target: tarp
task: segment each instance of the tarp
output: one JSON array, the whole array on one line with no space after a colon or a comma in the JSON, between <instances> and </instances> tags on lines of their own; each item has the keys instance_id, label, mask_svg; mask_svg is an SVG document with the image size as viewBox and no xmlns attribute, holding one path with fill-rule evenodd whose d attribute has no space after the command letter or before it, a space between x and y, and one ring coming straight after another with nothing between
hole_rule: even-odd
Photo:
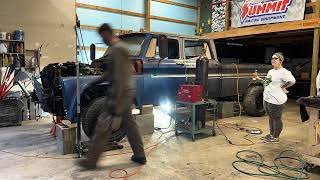
<instances>
[{"instance_id":1,"label":"tarp","mask_svg":"<svg viewBox=\"0 0 320 180\"><path fill-rule=\"evenodd\" d=\"M232 0L231 23L231 27L239 27L255 25L282 22L299 20L303 20L304 16L306 0Z\"/></svg>"},{"instance_id":2,"label":"tarp","mask_svg":"<svg viewBox=\"0 0 320 180\"><path fill-rule=\"evenodd\" d=\"M61 83L63 96L64 108L66 110L66 114L67 116L70 121L74 122L76 121L77 99L76 92L77 94L76 87L77 77L67 77L65 78L61 78ZM80 86L79 84L80 90L80 94L82 94L83 90L86 88L88 84L99 77L100 76L82 76L79 78Z\"/></svg>"}]
</instances>

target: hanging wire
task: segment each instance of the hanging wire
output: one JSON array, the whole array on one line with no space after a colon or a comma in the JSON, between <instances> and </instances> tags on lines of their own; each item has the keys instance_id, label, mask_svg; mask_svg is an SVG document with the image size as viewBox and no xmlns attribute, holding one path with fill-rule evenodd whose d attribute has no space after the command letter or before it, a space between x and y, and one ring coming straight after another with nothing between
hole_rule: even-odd
<instances>
[{"instance_id":1,"label":"hanging wire","mask_svg":"<svg viewBox=\"0 0 320 180\"><path fill-rule=\"evenodd\" d=\"M121 30L122 32L123 28L123 12L122 14L123 8L123 0L121 0L121 15L120 13L121 17ZM121 33L120 31L120 35Z\"/></svg>"}]
</instances>

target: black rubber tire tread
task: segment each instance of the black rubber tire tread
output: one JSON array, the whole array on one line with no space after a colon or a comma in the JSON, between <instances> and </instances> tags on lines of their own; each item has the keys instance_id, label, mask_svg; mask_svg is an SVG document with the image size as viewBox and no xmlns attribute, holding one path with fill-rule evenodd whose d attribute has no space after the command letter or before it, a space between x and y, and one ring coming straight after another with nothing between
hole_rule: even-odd
<instances>
[{"instance_id":1,"label":"black rubber tire tread","mask_svg":"<svg viewBox=\"0 0 320 180\"><path fill-rule=\"evenodd\" d=\"M82 126L84 133L90 138L92 138L94 136L94 132L97 119L99 115L104 109L103 109L105 101L106 96L102 96L95 99L85 108L84 109L81 114ZM121 125L119 129L113 132L112 133L111 142L118 142L122 140L125 136L126 135L125 130L123 125Z\"/></svg>"},{"instance_id":2,"label":"black rubber tire tread","mask_svg":"<svg viewBox=\"0 0 320 180\"><path fill-rule=\"evenodd\" d=\"M258 117L264 116L266 112L265 111L263 107L263 92L264 88L261 86L250 86L247 91L243 102L243 106L245 111L249 116Z\"/></svg>"}]
</instances>

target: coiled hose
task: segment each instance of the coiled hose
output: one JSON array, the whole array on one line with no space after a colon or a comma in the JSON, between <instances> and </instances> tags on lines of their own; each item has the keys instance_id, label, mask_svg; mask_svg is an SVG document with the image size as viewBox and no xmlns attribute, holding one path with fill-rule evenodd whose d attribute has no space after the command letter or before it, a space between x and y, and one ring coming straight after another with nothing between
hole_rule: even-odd
<instances>
[{"instance_id":1,"label":"coiled hose","mask_svg":"<svg viewBox=\"0 0 320 180\"><path fill-rule=\"evenodd\" d=\"M232 166L238 171L247 175L252 176L256 176L273 177L292 180L298 180L309 179L309 175L307 173L304 169L305 163L301 157L295 152L291 150L287 150L283 151L274 159L273 164L275 165L268 165L265 163L261 154L255 151L249 150L244 150L237 152L236 157L239 159L232 163ZM258 173L250 172L240 168L241 165L252 167L256 169ZM298 163L298 165L294 166L284 162L284 160L290 160L295 162L295 164Z\"/></svg>"}]
</instances>

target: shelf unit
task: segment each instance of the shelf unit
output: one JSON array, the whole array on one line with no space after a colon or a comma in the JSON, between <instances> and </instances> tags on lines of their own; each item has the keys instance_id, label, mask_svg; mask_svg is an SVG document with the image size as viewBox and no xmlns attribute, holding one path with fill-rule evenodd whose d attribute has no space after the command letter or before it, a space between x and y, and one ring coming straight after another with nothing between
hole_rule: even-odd
<instances>
[{"instance_id":1,"label":"shelf unit","mask_svg":"<svg viewBox=\"0 0 320 180\"><path fill-rule=\"evenodd\" d=\"M0 66L2 67L6 67L8 66L4 65L4 60L5 56L14 56L14 59L17 55L18 56L20 61L20 65L21 67L25 67L25 56L26 58L25 44L24 40L6 40L0 39L0 43L5 43L9 45L18 43L22 43L23 47L23 53L12 52L4 53L0 53ZM14 46L14 52L15 50L15 44ZM10 49L11 48L8 48L8 52Z\"/></svg>"}]
</instances>

